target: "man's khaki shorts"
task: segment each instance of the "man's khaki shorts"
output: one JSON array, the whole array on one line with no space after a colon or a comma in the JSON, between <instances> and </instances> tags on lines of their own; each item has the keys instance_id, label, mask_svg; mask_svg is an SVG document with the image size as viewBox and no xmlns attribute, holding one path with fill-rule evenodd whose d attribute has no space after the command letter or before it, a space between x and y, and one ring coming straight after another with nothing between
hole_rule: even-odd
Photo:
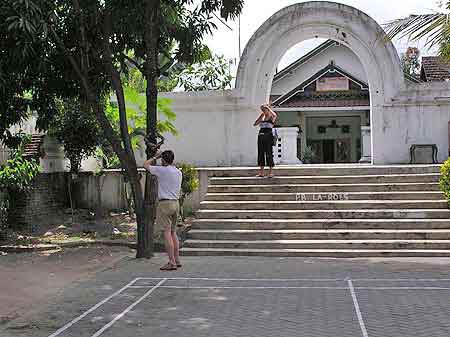
<instances>
[{"instance_id":1,"label":"man's khaki shorts","mask_svg":"<svg viewBox=\"0 0 450 337\"><path fill-rule=\"evenodd\" d=\"M160 200L157 206L155 226L155 231L160 232L160 233L166 230L176 231L177 224L179 212L179 204L178 200Z\"/></svg>"}]
</instances>

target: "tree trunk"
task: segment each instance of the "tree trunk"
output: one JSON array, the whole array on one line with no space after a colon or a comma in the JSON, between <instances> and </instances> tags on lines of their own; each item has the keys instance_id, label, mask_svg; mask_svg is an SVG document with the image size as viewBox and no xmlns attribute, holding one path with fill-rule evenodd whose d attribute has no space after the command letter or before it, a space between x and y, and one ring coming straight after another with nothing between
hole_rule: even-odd
<instances>
[{"instance_id":1,"label":"tree trunk","mask_svg":"<svg viewBox=\"0 0 450 337\"><path fill-rule=\"evenodd\" d=\"M94 107L97 119L102 127L105 136L111 144L115 153L118 155L121 165L124 169L131 186L135 208L137 227L137 245L136 258L148 258L152 257L153 247L152 237L148 238L150 229L148 225L149 223L145 216L146 212L142 188L140 182L140 177L134 157L131 157L122 147L104 112L103 108L98 102ZM154 230L152 226L150 230Z\"/></svg>"},{"instance_id":2,"label":"tree trunk","mask_svg":"<svg viewBox=\"0 0 450 337\"><path fill-rule=\"evenodd\" d=\"M145 225L140 227L138 225L138 230L141 237L142 250L141 255L136 257L144 257L149 258L153 256L154 248L154 244L153 235L154 225L156 214L157 190L157 180L156 176L150 174L146 174L146 180L145 191L150 193L143 201L143 205L142 220ZM136 218L138 219L137 211L136 213ZM139 248L138 251L139 254Z\"/></svg>"},{"instance_id":3,"label":"tree trunk","mask_svg":"<svg viewBox=\"0 0 450 337\"><path fill-rule=\"evenodd\" d=\"M152 257L153 251L153 246L152 237L149 238L148 231L149 226L146 218L145 213L144 200L140 183L139 175L134 177L130 177L130 185L132 190L133 198L135 205L135 209L137 228L137 237L136 258L148 258Z\"/></svg>"},{"instance_id":4,"label":"tree trunk","mask_svg":"<svg viewBox=\"0 0 450 337\"><path fill-rule=\"evenodd\" d=\"M105 47L106 52L103 56L110 61L109 68L116 91L119 90L117 99L123 101L118 103L121 111L121 140L115 133L104 111L104 106L100 97L95 96L93 88L88 75L88 66L89 64L87 55L81 55L82 60L79 64L55 31L50 25L50 32L54 38L57 45L61 48L80 80L80 84L85 92L87 104L91 106L105 136L110 143L114 151L119 158L121 165L130 181L131 185L137 218L138 234L137 257L152 257L153 243L145 234L152 233L153 227L147 228L147 224L152 225L147 221L152 217L146 217L146 207L152 207L153 203L144 203L143 195L136 163L133 152L129 145L129 134L123 131L127 130L126 123L126 112L124 102L124 98L121 90L120 76L118 81L111 58L108 44L106 40ZM82 38L80 42L83 51L88 50L88 46L84 38L84 25L83 20L80 20L80 26ZM109 13L106 14L107 19L104 27L108 34L109 25ZM78 0L73 0L77 11L80 15L80 8ZM147 200L155 196L149 190ZM156 42L153 46L157 50L157 37ZM151 178L146 184L151 184ZM156 115L156 104L154 108ZM79 15L80 19L83 17Z\"/></svg>"},{"instance_id":5,"label":"tree trunk","mask_svg":"<svg viewBox=\"0 0 450 337\"><path fill-rule=\"evenodd\" d=\"M160 0L146 0L145 9L146 24L144 28L144 35L146 54L146 58L144 64L144 76L147 80L146 97L146 101L147 105L146 110L147 115L146 120L147 134L149 134L151 143L157 144L157 134L156 130L157 116L157 103L158 55L159 22ZM144 220L147 224L142 233L150 245L150 249L147 253L153 256L153 236L154 222L156 217L157 195L157 182L156 177L152 176L149 172L146 172L146 178L144 200ZM148 160L153 155L150 151L146 151Z\"/></svg>"}]
</instances>

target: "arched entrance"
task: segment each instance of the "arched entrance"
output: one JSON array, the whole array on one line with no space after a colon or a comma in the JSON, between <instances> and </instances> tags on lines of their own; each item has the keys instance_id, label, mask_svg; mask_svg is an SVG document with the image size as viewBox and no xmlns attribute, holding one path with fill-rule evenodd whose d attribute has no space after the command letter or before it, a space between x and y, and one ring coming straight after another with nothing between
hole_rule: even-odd
<instances>
[{"instance_id":1,"label":"arched entrance","mask_svg":"<svg viewBox=\"0 0 450 337\"><path fill-rule=\"evenodd\" d=\"M382 147L377 145L377 139L381 141L384 126L383 107L386 103L390 103L392 98L405 86L399 58L396 50L391 41L386 39L384 31L377 22L367 15L359 10L349 6L331 2L307 2L286 7L275 14L270 18L257 30L248 43L241 58L236 83L236 88L247 106L257 106L263 102L267 102L276 68L280 60L289 48L302 41L313 38L325 38L335 40L351 49L359 58L366 72L370 88L372 139L372 163L383 163Z\"/></svg>"}]
</instances>

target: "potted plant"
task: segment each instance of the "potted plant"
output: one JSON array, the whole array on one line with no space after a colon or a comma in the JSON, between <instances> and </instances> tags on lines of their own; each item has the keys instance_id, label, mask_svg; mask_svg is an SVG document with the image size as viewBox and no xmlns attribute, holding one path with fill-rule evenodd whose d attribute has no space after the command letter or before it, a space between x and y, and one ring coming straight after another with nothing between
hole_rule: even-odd
<instances>
[{"instance_id":1,"label":"potted plant","mask_svg":"<svg viewBox=\"0 0 450 337\"><path fill-rule=\"evenodd\" d=\"M306 146L303 152L302 162L306 164L310 164L314 158L315 156L315 154L311 146Z\"/></svg>"}]
</instances>

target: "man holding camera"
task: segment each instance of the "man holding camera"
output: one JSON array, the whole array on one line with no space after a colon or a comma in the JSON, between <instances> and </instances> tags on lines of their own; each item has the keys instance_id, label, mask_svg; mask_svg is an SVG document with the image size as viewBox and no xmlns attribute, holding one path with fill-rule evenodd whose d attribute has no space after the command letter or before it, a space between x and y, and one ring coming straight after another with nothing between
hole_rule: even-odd
<instances>
[{"instance_id":1,"label":"man holding camera","mask_svg":"<svg viewBox=\"0 0 450 337\"><path fill-rule=\"evenodd\" d=\"M165 245L169 259L168 263L160 268L162 271L171 271L176 270L181 267L179 256L179 241L176 233L177 223L179 212L179 200L182 178L182 172L173 165L174 159L174 154L172 150L167 150L144 162L143 167L158 178L158 202L156 214L155 228L155 232L163 232ZM156 165L156 161L161 158L161 165Z\"/></svg>"}]
</instances>

